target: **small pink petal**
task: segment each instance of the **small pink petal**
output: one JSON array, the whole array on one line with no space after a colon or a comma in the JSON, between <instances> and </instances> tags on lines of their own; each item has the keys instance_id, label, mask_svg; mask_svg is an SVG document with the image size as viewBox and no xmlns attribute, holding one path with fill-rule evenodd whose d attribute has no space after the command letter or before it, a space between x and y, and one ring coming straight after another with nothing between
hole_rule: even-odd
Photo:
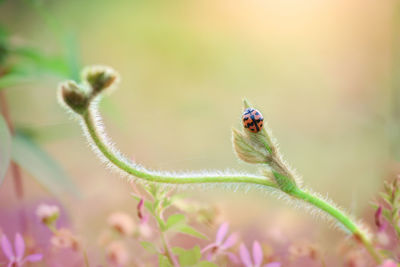
<instances>
[{"instance_id":1,"label":"small pink petal","mask_svg":"<svg viewBox=\"0 0 400 267\"><path fill-rule=\"evenodd\" d=\"M217 244L221 244L227 233L229 229L229 224L227 223L223 223L219 228L217 232L216 238L216 242Z\"/></svg>"},{"instance_id":2,"label":"small pink petal","mask_svg":"<svg viewBox=\"0 0 400 267\"><path fill-rule=\"evenodd\" d=\"M137 214L140 220L141 219L142 221L143 217L143 212L144 200L145 199L141 198L137 206Z\"/></svg>"},{"instance_id":3,"label":"small pink petal","mask_svg":"<svg viewBox=\"0 0 400 267\"><path fill-rule=\"evenodd\" d=\"M280 267L283 265L279 262L272 262L270 263L266 264L262 267Z\"/></svg>"},{"instance_id":4,"label":"small pink petal","mask_svg":"<svg viewBox=\"0 0 400 267\"><path fill-rule=\"evenodd\" d=\"M239 253L242 263L247 267L251 267L253 266L248 249L247 248L244 244L241 244L239 249Z\"/></svg>"},{"instance_id":5,"label":"small pink petal","mask_svg":"<svg viewBox=\"0 0 400 267\"><path fill-rule=\"evenodd\" d=\"M217 247L217 244L213 243L212 243L208 245L201 250L201 253L203 253L210 249L214 247Z\"/></svg>"},{"instance_id":6,"label":"small pink petal","mask_svg":"<svg viewBox=\"0 0 400 267\"><path fill-rule=\"evenodd\" d=\"M25 244L23 239L21 235L22 234L17 233L15 237L14 245L15 247L15 256L19 262L20 261L21 261L24 255L25 251Z\"/></svg>"},{"instance_id":7,"label":"small pink petal","mask_svg":"<svg viewBox=\"0 0 400 267\"><path fill-rule=\"evenodd\" d=\"M4 254L8 259L9 261L13 261L14 257L14 253L10 242L6 235L2 235L1 242L1 244L2 250Z\"/></svg>"},{"instance_id":8,"label":"small pink petal","mask_svg":"<svg viewBox=\"0 0 400 267\"><path fill-rule=\"evenodd\" d=\"M41 254L32 254L28 256L24 259L24 261L33 262L41 261L43 257L43 255Z\"/></svg>"},{"instance_id":9,"label":"small pink petal","mask_svg":"<svg viewBox=\"0 0 400 267\"><path fill-rule=\"evenodd\" d=\"M146 215L143 215L142 220L141 218L140 223L144 224L148 222L150 217L148 214L144 214Z\"/></svg>"},{"instance_id":10,"label":"small pink petal","mask_svg":"<svg viewBox=\"0 0 400 267\"><path fill-rule=\"evenodd\" d=\"M383 210L382 206L379 206L375 213L374 219L375 217L375 223L378 228L380 228L382 225L382 210Z\"/></svg>"},{"instance_id":11,"label":"small pink petal","mask_svg":"<svg viewBox=\"0 0 400 267\"><path fill-rule=\"evenodd\" d=\"M236 243L238 240L238 236L235 232L234 234L231 234L221 246L221 249L225 250L231 247L236 244Z\"/></svg>"},{"instance_id":12,"label":"small pink petal","mask_svg":"<svg viewBox=\"0 0 400 267\"><path fill-rule=\"evenodd\" d=\"M254 241L253 244L252 252L253 254L254 265L258 267L259 265L260 267L263 260L263 252L261 247L258 241Z\"/></svg>"}]
</instances>

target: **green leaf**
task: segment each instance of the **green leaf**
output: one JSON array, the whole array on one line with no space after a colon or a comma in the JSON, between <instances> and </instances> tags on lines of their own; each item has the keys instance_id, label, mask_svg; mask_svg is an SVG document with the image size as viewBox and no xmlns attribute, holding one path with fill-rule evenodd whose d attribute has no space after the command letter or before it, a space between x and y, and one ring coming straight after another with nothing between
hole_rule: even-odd
<instances>
[{"instance_id":1,"label":"green leaf","mask_svg":"<svg viewBox=\"0 0 400 267\"><path fill-rule=\"evenodd\" d=\"M9 73L0 77L0 90L7 87L11 87L17 85L32 82L34 79L31 77L29 77L20 73Z\"/></svg>"},{"instance_id":2,"label":"green leaf","mask_svg":"<svg viewBox=\"0 0 400 267\"><path fill-rule=\"evenodd\" d=\"M172 229L173 230L177 232L189 235L202 239L209 239L206 236L199 232L195 229L189 226L184 224L185 225L181 225Z\"/></svg>"},{"instance_id":3,"label":"green leaf","mask_svg":"<svg viewBox=\"0 0 400 267\"><path fill-rule=\"evenodd\" d=\"M173 267L173 266L170 262L166 256L159 254L159 258L158 256L159 262L159 267Z\"/></svg>"},{"instance_id":4,"label":"green leaf","mask_svg":"<svg viewBox=\"0 0 400 267\"><path fill-rule=\"evenodd\" d=\"M171 247L171 251L174 252L172 253L178 256L186 251L184 248L178 247L174 247L172 249Z\"/></svg>"},{"instance_id":5,"label":"green leaf","mask_svg":"<svg viewBox=\"0 0 400 267\"><path fill-rule=\"evenodd\" d=\"M10 133L6 122L2 115L0 115L0 186L1 184L7 171L8 167L10 163L11 153L11 135Z\"/></svg>"},{"instance_id":6,"label":"green leaf","mask_svg":"<svg viewBox=\"0 0 400 267\"><path fill-rule=\"evenodd\" d=\"M65 44L66 56L65 60L67 64L69 73L69 78L73 80L79 80L80 78L80 73L81 67L80 63L79 54L78 42L76 38L76 36L73 32L69 32L65 34L64 39Z\"/></svg>"},{"instance_id":7,"label":"green leaf","mask_svg":"<svg viewBox=\"0 0 400 267\"><path fill-rule=\"evenodd\" d=\"M28 137L36 142L41 143L50 142L62 139L69 137L77 137L77 132L71 127L71 123L64 123L66 124L48 125L37 127L38 126L33 127L30 125L16 125L17 132L21 133L24 136Z\"/></svg>"},{"instance_id":8,"label":"green leaf","mask_svg":"<svg viewBox=\"0 0 400 267\"><path fill-rule=\"evenodd\" d=\"M66 191L75 195L79 195L77 188L75 186L55 160L54 160L43 150L30 139L18 133L12 140L12 159L19 165L32 175L40 183L51 192L56 195Z\"/></svg>"},{"instance_id":9,"label":"green leaf","mask_svg":"<svg viewBox=\"0 0 400 267\"><path fill-rule=\"evenodd\" d=\"M217 267L219 266L211 262L207 261L202 261L200 262L195 266L198 267Z\"/></svg>"},{"instance_id":10,"label":"green leaf","mask_svg":"<svg viewBox=\"0 0 400 267\"><path fill-rule=\"evenodd\" d=\"M141 241L143 242L140 242L141 246L150 253L153 254L158 253L158 251L156 247L153 243L145 241Z\"/></svg>"},{"instance_id":11,"label":"green leaf","mask_svg":"<svg viewBox=\"0 0 400 267\"><path fill-rule=\"evenodd\" d=\"M174 254L178 255L179 262L182 267L187 266L196 266L196 265L199 261L201 257L201 253L199 245L192 248L193 249L186 250L182 248L178 247L173 248L172 250L174 253Z\"/></svg>"},{"instance_id":12,"label":"green leaf","mask_svg":"<svg viewBox=\"0 0 400 267\"><path fill-rule=\"evenodd\" d=\"M180 224L184 224L186 222L186 218L185 215L181 214L174 214L170 216L169 216L166 223L166 227L165 230L171 229L172 228Z\"/></svg>"},{"instance_id":13,"label":"green leaf","mask_svg":"<svg viewBox=\"0 0 400 267\"><path fill-rule=\"evenodd\" d=\"M68 67L63 57L59 56L50 56L37 49L29 47L19 47L15 49L14 48L13 53L19 56L24 61L18 64L25 68L29 68L32 72L44 72L56 74L65 77L69 77L69 72Z\"/></svg>"}]
</instances>

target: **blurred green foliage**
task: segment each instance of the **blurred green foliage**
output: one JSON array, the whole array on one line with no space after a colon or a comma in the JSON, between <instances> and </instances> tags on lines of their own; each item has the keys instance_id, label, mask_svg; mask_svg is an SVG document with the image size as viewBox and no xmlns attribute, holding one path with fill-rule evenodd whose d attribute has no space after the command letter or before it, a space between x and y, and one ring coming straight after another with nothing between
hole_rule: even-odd
<instances>
[{"instance_id":1,"label":"blurred green foliage","mask_svg":"<svg viewBox=\"0 0 400 267\"><path fill-rule=\"evenodd\" d=\"M11 135L8 128L7 124L2 115L0 115L0 187L2 183L8 167L10 162L11 152Z\"/></svg>"},{"instance_id":2,"label":"blurred green foliage","mask_svg":"<svg viewBox=\"0 0 400 267\"><path fill-rule=\"evenodd\" d=\"M31 174L39 182L54 195L58 195L66 191L71 194L77 196L78 194L78 190L64 171L56 161L29 138L18 133L13 137L12 146L12 159L20 166Z\"/></svg>"},{"instance_id":3,"label":"blurred green foliage","mask_svg":"<svg viewBox=\"0 0 400 267\"><path fill-rule=\"evenodd\" d=\"M66 43L61 45L66 52L62 55L50 55L42 49L32 47L28 44L16 44L11 40L13 36L5 25L0 25L0 91L8 88L12 88L19 85L31 85L39 82L47 77L52 76L67 78L77 78L77 71L80 67L77 61L77 54L75 41L71 35L65 35ZM7 137L8 127L1 119L0 127L1 139L0 147L3 160L2 158L0 169L0 183L8 168L10 153L15 162L30 173L47 189L56 196L62 192L68 192L77 196L78 191L71 180L56 161L33 141L33 138L39 139L40 132L34 128L26 127L23 128L24 136L19 130L12 140L12 147ZM25 1L36 6L37 13L45 19L47 13L44 5L37 2ZM56 128L45 132L44 136L48 137ZM21 99L25 96L21 94ZM16 124L12 120L11 124ZM63 131L65 134L69 131ZM62 135L57 136L59 139Z\"/></svg>"}]
</instances>

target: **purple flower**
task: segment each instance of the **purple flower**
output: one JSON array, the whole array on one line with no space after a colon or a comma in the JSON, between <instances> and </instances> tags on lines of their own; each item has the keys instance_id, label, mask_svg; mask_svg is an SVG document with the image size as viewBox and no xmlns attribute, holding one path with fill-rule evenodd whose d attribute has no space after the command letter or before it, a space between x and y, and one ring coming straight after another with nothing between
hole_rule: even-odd
<instances>
[{"instance_id":1,"label":"purple flower","mask_svg":"<svg viewBox=\"0 0 400 267\"><path fill-rule=\"evenodd\" d=\"M239 251L240 255L240 258L245 267L260 267L262 263L263 259L263 252L261 247L258 241L253 241L252 255L251 256L247 248L244 244L241 244ZM280 267L282 263L276 262L273 262L263 265L263 267Z\"/></svg>"},{"instance_id":2,"label":"purple flower","mask_svg":"<svg viewBox=\"0 0 400 267\"><path fill-rule=\"evenodd\" d=\"M7 237L5 236L7 235L2 235L1 242L1 247L4 254L7 258L9 260L8 267L20 267L27 262L36 262L41 260L42 258L42 254L33 254L29 255L24 258L25 250L25 245L24 241L22 237L18 232L15 237L14 246L14 251L11 244L11 243Z\"/></svg>"},{"instance_id":3,"label":"purple flower","mask_svg":"<svg viewBox=\"0 0 400 267\"><path fill-rule=\"evenodd\" d=\"M215 242L212 243L203 248L201 252L204 253L207 251L209 251L207 255L207 260L211 261L214 256L219 255L227 255L231 262L236 263L238 263L238 259L236 255L233 253L226 251L230 248L235 245L238 239L238 237L236 233L234 233L226 237L229 229L229 224L227 223L223 223L219 228L217 232Z\"/></svg>"}]
</instances>

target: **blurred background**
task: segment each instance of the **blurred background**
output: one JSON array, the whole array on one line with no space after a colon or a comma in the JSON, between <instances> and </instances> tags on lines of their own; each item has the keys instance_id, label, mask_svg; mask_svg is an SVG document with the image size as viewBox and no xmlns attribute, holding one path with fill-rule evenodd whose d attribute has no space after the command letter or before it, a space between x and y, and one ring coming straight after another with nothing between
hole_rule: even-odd
<instances>
[{"instance_id":1,"label":"blurred background","mask_svg":"<svg viewBox=\"0 0 400 267\"><path fill-rule=\"evenodd\" d=\"M88 147L79 126L59 105L56 98L57 83L66 79L79 79L80 68L85 65L102 64L110 66L120 72L122 79L119 89L102 101L100 107L108 133L122 152L151 169L174 170L228 169L258 171L255 167L239 162L232 151L231 127L241 128L242 99L246 98L262 112L277 139L286 158L304 178L305 184L333 200L367 222L372 222L373 214L370 203L382 188L383 180L393 178L400 167L399 121L400 117L399 18L397 1L334 0L322 1L272 1L268 0L142 1L76 1L26 1L2 1L0 8L0 25L5 46L15 49L3 62L4 77L0 81L1 93L7 104L10 118L17 132L36 146L56 165L56 174L50 175L46 169L42 171L46 177L38 182L33 177L40 166L22 167L24 202L28 205L55 198L64 206L72 223L89 243L94 243L107 215L112 210L133 211L135 204L129 194L130 186L105 168ZM263 194L235 194L218 189L201 192L189 192L190 197L221 206L224 218L244 234L254 228L266 233L275 232L277 239L307 238L327 245L344 237L303 212ZM18 203L9 171L0 188L0 209L11 213ZM61 171L63 176L57 183L52 177ZM18 158L23 162L26 154L22 153Z\"/></svg>"}]
</instances>

